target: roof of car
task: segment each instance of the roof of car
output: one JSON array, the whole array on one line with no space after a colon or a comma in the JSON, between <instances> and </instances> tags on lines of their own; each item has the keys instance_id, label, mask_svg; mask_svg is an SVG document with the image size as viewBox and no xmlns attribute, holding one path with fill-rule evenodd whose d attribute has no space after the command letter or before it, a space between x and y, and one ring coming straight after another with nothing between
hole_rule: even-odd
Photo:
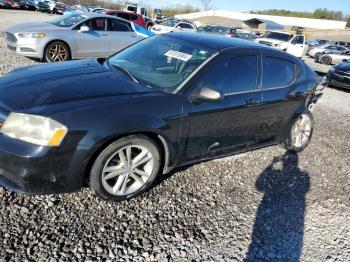
<instances>
[{"instance_id":1,"label":"roof of car","mask_svg":"<svg viewBox=\"0 0 350 262\"><path fill-rule=\"evenodd\" d=\"M187 41L193 42L207 47L217 51L219 51L223 49L234 47L254 47L263 48L265 47L261 45L256 43L229 37L217 35L215 35L203 33L177 32L173 32L166 35Z\"/></svg>"}]
</instances>

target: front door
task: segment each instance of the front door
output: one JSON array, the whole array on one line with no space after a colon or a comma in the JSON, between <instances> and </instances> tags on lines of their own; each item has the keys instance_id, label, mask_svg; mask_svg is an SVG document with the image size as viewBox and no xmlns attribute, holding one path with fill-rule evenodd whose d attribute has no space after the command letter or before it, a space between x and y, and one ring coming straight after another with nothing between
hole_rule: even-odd
<instances>
[{"instance_id":1,"label":"front door","mask_svg":"<svg viewBox=\"0 0 350 262\"><path fill-rule=\"evenodd\" d=\"M308 45L307 45L305 40L305 36L301 35L296 35L291 39L289 43L286 51L291 54L297 57L302 58L307 53Z\"/></svg>"},{"instance_id":2,"label":"front door","mask_svg":"<svg viewBox=\"0 0 350 262\"><path fill-rule=\"evenodd\" d=\"M223 97L222 101L208 102L190 102L190 111L187 118L189 126L187 146L185 152L183 162L188 162L208 157L213 157L231 152L250 145L257 143L257 130L260 122L255 118L261 105L262 97L258 82L259 76L259 56L257 52L245 52L247 53L232 54L228 55L216 63L199 78L193 92L204 87L210 88L220 92Z\"/></svg>"},{"instance_id":3,"label":"front door","mask_svg":"<svg viewBox=\"0 0 350 262\"><path fill-rule=\"evenodd\" d=\"M77 58L104 58L108 57L109 53L109 46L110 38L109 34L107 30L107 19L102 17L94 18L86 21L79 25L79 27L84 26L90 27L88 32L80 32L79 29L76 32L77 54Z\"/></svg>"}]
</instances>

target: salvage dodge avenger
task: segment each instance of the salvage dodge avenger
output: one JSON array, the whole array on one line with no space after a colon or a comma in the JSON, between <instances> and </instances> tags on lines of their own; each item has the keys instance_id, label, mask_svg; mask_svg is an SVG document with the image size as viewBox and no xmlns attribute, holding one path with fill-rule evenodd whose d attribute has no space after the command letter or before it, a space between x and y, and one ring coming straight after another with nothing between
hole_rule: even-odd
<instances>
[{"instance_id":1,"label":"salvage dodge avenger","mask_svg":"<svg viewBox=\"0 0 350 262\"><path fill-rule=\"evenodd\" d=\"M320 96L314 72L299 59L277 50L250 42L222 37L191 33L171 33L146 39L126 49L107 59L93 59L32 66L15 70L0 79L0 183L13 191L31 194L41 194L75 192L88 185L100 197L106 200L117 201L131 198L149 189L158 175L170 172L175 167L282 143L289 151L300 152L309 144L313 130L313 118L310 109Z\"/></svg>"}]
</instances>

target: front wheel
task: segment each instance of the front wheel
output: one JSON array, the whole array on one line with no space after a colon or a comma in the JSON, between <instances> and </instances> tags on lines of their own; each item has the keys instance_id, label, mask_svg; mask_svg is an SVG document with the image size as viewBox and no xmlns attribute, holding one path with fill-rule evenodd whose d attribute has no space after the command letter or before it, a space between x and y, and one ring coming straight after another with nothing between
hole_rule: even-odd
<instances>
[{"instance_id":1,"label":"front wheel","mask_svg":"<svg viewBox=\"0 0 350 262\"><path fill-rule=\"evenodd\" d=\"M313 132L314 120L312 115L311 112L306 112L302 114L295 120L295 121L289 133L287 138L284 143L284 147L289 151L296 153L302 152L308 145L310 142Z\"/></svg>"},{"instance_id":2,"label":"front wheel","mask_svg":"<svg viewBox=\"0 0 350 262\"><path fill-rule=\"evenodd\" d=\"M135 197L149 189L156 178L160 170L161 162L160 151L156 143L145 136L139 135L134 135L123 138L112 143L100 153L92 167L90 175L90 186L97 196L105 200L112 201L121 201Z\"/></svg>"},{"instance_id":3,"label":"front wheel","mask_svg":"<svg viewBox=\"0 0 350 262\"><path fill-rule=\"evenodd\" d=\"M60 62L70 60L71 58L70 50L68 46L64 43L60 41L54 41L47 46L45 50L45 60L50 63L53 62Z\"/></svg>"},{"instance_id":4,"label":"front wheel","mask_svg":"<svg viewBox=\"0 0 350 262\"><path fill-rule=\"evenodd\" d=\"M321 59L322 64L329 65L333 64L332 63L332 58L331 57L326 55L327 56L323 56Z\"/></svg>"}]
</instances>

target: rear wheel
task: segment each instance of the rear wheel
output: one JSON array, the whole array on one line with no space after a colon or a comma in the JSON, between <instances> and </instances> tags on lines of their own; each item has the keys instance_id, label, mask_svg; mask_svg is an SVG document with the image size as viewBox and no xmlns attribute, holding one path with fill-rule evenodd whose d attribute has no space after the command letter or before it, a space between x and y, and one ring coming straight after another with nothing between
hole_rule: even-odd
<instances>
[{"instance_id":1,"label":"rear wheel","mask_svg":"<svg viewBox=\"0 0 350 262\"><path fill-rule=\"evenodd\" d=\"M292 127L284 144L285 148L290 151L298 153L303 151L308 145L311 139L313 132L313 128L314 122L312 114L310 112L306 112L302 114L295 120L295 121Z\"/></svg>"},{"instance_id":2,"label":"rear wheel","mask_svg":"<svg viewBox=\"0 0 350 262\"><path fill-rule=\"evenodd\" d=\"M330 56L326 55L322 57L321 60L322 64L329 65L333 64L332 63L332 58Z\"/></svg>"},{"instance_id":3,"label":"rear wheel","mask_svg":"<svg viewBox=\"0 0 350 262\"><path fill-rule=\"evenodd\" d=\"M45 50L45 60L50 63L51 62L60 62L70 60L71 58L70 50L68 46L64 43L60 41L54 41L47 46Z\"/></svg>"},{"instance_id":4,"label":"rear wheel","mask_svg":"<svg viewBox=\"0 0 350 262\"><path fill-rule=\"evenodd\" d=\"M104 150L100 154L93 165L90 175L90 186L97 196L105 200L112 201L120 201L132 198L148 190L156 178L160 170L160 151L156 143L145 136L139 135L124 138L112 143Z\"/></svg>"}]
</instances>

